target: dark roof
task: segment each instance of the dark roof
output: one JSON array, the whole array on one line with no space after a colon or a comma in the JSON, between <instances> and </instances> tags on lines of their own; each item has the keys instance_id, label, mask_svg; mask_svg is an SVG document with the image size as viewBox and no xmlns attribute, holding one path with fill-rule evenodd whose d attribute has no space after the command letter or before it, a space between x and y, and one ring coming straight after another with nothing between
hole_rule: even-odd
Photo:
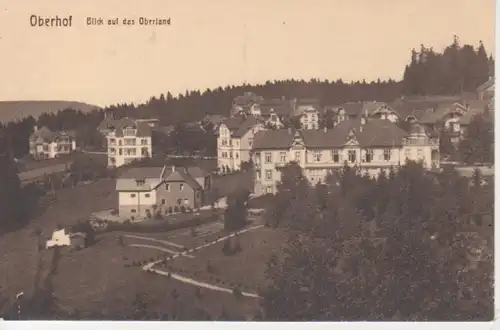
<instances>
[{"instance_id":1,"label":"dark roof","mask_svg":"<svg viewBox=\"0 0 500 330\"><path fill-rule=\"evenodd\" d=\"M453 104L443 104L436 106L432 109L426 110L420 118L418 122L425 124L433 124L437 123L443 119L446 115L452 112L461 110L466 112L466 108L463 104L454 102Z\"/></svg>"},{"instance_id":2,"label":"dark roof","mask_svg":"<svg viewBox=\"0 0 500 330\"><path fill-rule=\"evenodd\" d=\"M351 116L358 116L361 114L363 107L363 102L347 102L343 104L342 104L337 107L336 108L336 112L337 114L340 109L344 109L346 115Z\"/></svg>"},{"instance_id":3,"label":"dark roof","mask_svg":"<svg viewBox=\"0 0 500 330\"><path fill-rule=\"evenodd\" d=\"M246 106L253 103L259 103L265 100L262 96L259 96L252 92L244 92L244 94L236 97L233 100L233 104L240 106Z\"/></svg>"},{"instance_id":4,"label":"dark roof","mask_svg":"<svg viewBox=\"0 0 500 330\"><path fill-rule=\"evenodd\" d=\"M338 148L343 147L346 143L351 130L359 143L361 147L389 147L402 145L403 138L407 136L406 132L398 126L388 120L376 119L368 119L361 129L361 120L346 120L341 122L332 129L324 130L302 130L298 131L306 146L312 148ZM294 139L294 134L292 130L282 129L284 130L269 130L257 132L254 139L253 149L285 149L290 148Z\"/></svg>"},{"instance_id":5,"label":"dark roof","mask_svg":"<svg viewBox=\"0 0 500 330\"><path fill-rule=\"evenodd\" d=\"M256 150L261 149L286 149L291 147L293 142L294 134L292 130L284 129L278 130L268 130L260 131L255 134L252 149Z\"/></svg>"},{"instance_id":6,"label":"dark roof","mask_svg":"<svg viewBox=\"0 0 500 330\"><path fill-rule=\"evenodd\" d=\"M238 129L233 132L232 137L237 137L235 138L241 137L245 134L253 127L262 123L259 119L253 116L249 116L244 119L244 120L238 128Z\"/></svg>"},{"instance_id":7,"label":"dark roof","mask_svg":"<svg viewBox=\"0 0 500 330\"><path fill-rule=\"evenodd\" d=\"M210 123L214 126L216 126L218 125L226 119L226 117L222 115L212 114L206 114L204 118L203 118L201 122L204 123Z\"/></svg>"},{"instance_id":8,"label":"dark roof","mask_svg":"<svg viewBox=\"0 0 500 330\"><path fill-rule=\"evenodd\" d=\"M406 132L395 124L388 120L376 119L369 119L363 126L360 120L346 120L341 122L332 129L326 130L306 130L300 131L306 146L314 148L332 148L344 146L347 141L350 132L352 131L361 147L384 147L401 146L403 138L407 136Z\"/></svg>"},{"instance_id":9,"label":"dark roof","mask_svg":"<svg viewBox=\"0 0 500 330\"><path fill-rule=\"evenodd\" d=\"M115 121L115 133L117 137L122 137L123 135L123 129L130 127L137 129L137 131L136 136L140 137L144 137L151 136L152 130L150 126L149 126L147 122L137 122L131 118L125 117Z\"/></svg>"},{"instance_id":10,"label":"dark roof","mask_svg":"<svg viewBox=\"0 0 500 330\"><path fill-rule=\"evenodd\" d=\"M141 167L131 168L121 174L119 179L134 179L138 180L159 178L164 168L163 177L163 181L170 182L178 181L185 182L194 189L202 189L201 185L196 180L196 178L201 178L207 176L207 173L202 169L198 167L178 167L167 166L163 167Z\"/></svg>"},{"instance_id":11,"label":"dark roof","mask_svg":"<svg viewBox=\"0 0 500 330\"><path fill-rule=\"evenodd\" d=\"M39 138L43 139L46 142L51 142L60 137L64 135L75 138L76 132L72 130L68 131L64 131L54 132L49 129L45 126L43 126L43 127L33 132L30 136L30 140L36 140Z\"/></svg>"},{"instance_id":12,"label":"dark roof","mask_svg":"<svg viewBox=\"0 0 500 330\"><path fill-rule=\"evenodd\" d=\"M232 133L232 137L241 137L250 129L256 125L261 124L261 119L251 115L245 116L238 115L233 117L228 118L222 122Z\"/></svg>"},{"instance_id":13,"label":"dark roof","mask_svg":"<svg viewBox=\"0 0 500 330\"><path fill-rule=\"evenodd\" d=\"M406 98L397 99L393 102L389 106L397 112L403 120L410 116L414 116L418 120L422 118L429 110L435 109L439 107L445 106L451 106L455 103L460 101L460 97L449 97L436 96L432 97Z\"/></svg>"},{"instance_id":14,"label":"dark roof","mask_svg":"<svg viewBox=\"0 0 500 330\"><path fill-rule=\"evenodd\" d=\"M272 110L279 116L288 116L292 114L294 109L293 101L289 100L279 99L269 99L271 100L266 100L259 105L260 111L262 116L268 116Z\"/></svg>"}]
</instances>

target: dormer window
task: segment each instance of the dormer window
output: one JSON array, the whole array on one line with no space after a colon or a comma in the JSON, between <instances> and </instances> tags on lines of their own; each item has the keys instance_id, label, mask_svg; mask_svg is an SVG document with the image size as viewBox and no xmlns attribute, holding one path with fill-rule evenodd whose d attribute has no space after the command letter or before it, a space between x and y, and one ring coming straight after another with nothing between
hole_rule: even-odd
<instances>
[{"instance_id":1,"label":"dormer window","mask_svg":"<svg viewBox=\"0 0 500 330\"><path fill-rule=\"evenodd\" d=\"M138 131L134 128L132 127L128 127L123 129L123 135L126 136L134 136L136 135L136 131Z\"/></svg>"},{"instance_id":2,"label":"dormer window","mask_svg":"<svg viewBox=\"0 0 500 330\"><path fill-rule=\"evenodd\" d=\"M140 179L136 180L137 185L139 186L143 186L145 184L145 180L143 179Z\"/></svg>"}]
</instances>

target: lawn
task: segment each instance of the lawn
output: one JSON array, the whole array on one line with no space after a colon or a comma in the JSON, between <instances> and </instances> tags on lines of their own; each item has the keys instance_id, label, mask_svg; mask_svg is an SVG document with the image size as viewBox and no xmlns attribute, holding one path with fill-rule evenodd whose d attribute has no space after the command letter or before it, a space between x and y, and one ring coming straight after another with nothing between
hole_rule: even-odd
<instances>
[{"instance_id":1,"label":"lawn","mask_svg":"<svg viewBox=\"0 0 500 330\"><path fill-rule=\"evenodd\" d=\"M21 290L29 294L36 271L39 255L37 251L35 237L32 235L36 227L42 230L42 238L48 239L59 224L66 228L79 220L88 218L93 212L114 207L116 200L114 180L101 180L94 183L60 190L57 193L57 200L45 212L34 219L25 227L17 231L6 234L0 237L0 251L2 251L2 261L0 265L0 293L7 297L11 297Z\"/></svg>"},{"instance_id":2,"label":"lawn","mask_svg":"<svg viewBox=\"0 0 500 330\"><path fill-rule=\"evenodd\" d=\"M141 239L125 238L124 245L119 244L118 236L131 233L110 232L98 235L97 245L78 251L64 251L54 278L54 292L59 305L69 311L79 310L84 318L89 313L98 311L110 315L130 314L132 303L137 293L146 294L153 304L147 309L159 313L173 310L174 306L185 306L183 319L198 319L207 313L213 318L218 318L221 314L245 316L253 315L258 307L258 300L251 298L238 298L226 293L200 289L201 295L197 294L195 287L181 282L145 272L139 267L128 267L132 262L156 259L173 254L162 250L140 247L131 247L126 245L135 244L159 246L178 253L181 249L167 245ZM47 250L37 251L35 238L32 234L35 228L41 228L43 237L47 239L58 224L67 228L81 219L88 218L92 213L100 210L113 208L116 202L114 191L114 180L101 180L93 183L59 191L56 202L41 215L24 228L0 237L0 250L4 253L0 269L0 294L12 302L16 293L23 291L28 298L33 291L37 265L41 260L45 272L49 268L52 252ZM197 245L197 238L192 238L189 229L180 229L169 233L141 234L136 235L177 241L179 245L193 246ZM223 229L221 223L211 223L200 226L197 231L209 234ZM171 296L174 289L179 293L179 298L175 299Z\"/></svg>"},{"instance_id":3,"label":"lawn","mask_svg":"<svg viewBox=\"0 0 500 330\"><path fill-rule=\"evenodd\" d=\"M267 262L272 254L279 254L285 244L287 237L285 233L278 229L272 229L264 227L240 235L236 238L230 240L233 246L237 239L243 251L236 254L228 256L223 254L222 249L224 243L222 242L193 253L196 258L178 258L167 264L167 266L158 266L187 277L191 277L197 280L229 288L239 285L242 290L251 293L257 292L259 288L266 284L265 272L267 267ZM215 234L211 237L207 237L208 240L213 240L219 234ZM210 273L207 269L207 263L212 270Z\"/></svg>"}]
</instances>

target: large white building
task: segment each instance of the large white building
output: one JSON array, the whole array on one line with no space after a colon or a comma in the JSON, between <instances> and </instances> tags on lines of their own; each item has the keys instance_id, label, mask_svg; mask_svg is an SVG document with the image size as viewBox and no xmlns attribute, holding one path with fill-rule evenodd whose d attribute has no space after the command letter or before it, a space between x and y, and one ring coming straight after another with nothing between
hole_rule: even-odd
<instances>
[{"instance_id":1,"label":"large white building","mask_svg":"<svg viewBox=\"0 0 500 330\"><path fill-rule=\"evenodd\" d=\"M151 126L146 122L138 121L127 118L123 118L115 121L113 126L110 126L109 130L106 134L108 159L108 167L119 167L136 160L152 156L152 133Z\"/></svg>"},{"instance_id":2,"label":"large white building","mask_svg":"<svg viewBox=\"0 0 500 330\"><path fill-rule=\"evenodd\" d=\"M430 136L420 127L415 127L409 134L387 119L367 119L363 117L359 120L345 120L336 125L333 129L309 130L300 130L296 131L291 129L261 131L256 134L252 152L253 161L256 171L254 193L258 195L269 193L276 193L276 185L281 179L280 169L293 160L298 163L311 184L323 182L329 172L341 169L346 163L350 166L356 166L364 173L375 176L382 170L388 171L391 167L395 168L406 163L407 160L422 161L426 168L439 167L439 139Z\"/></svg>"},{"instance_id":3,"label":"large white building","mask_svg":"<svg viewBox=\"0 0 500 330\"><path fill-rule=\"evenodd\" d=\"M259 131L264 129L264 123L258 118L251 116L238 115L227 119L220 124L219 129L219 135L217 141L217 145L218 153L217 157L219 170L223 172L238 170L240 170L242 162L247 162L251 160L250 156L253 142L254 135Z\"/></svg>"}]
</instances>

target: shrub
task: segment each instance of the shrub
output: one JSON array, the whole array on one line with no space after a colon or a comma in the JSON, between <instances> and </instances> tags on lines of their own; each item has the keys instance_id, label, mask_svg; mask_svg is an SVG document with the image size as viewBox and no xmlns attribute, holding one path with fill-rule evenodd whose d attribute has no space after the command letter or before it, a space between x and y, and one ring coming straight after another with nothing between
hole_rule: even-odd
<instances>
[{"instance_id":1,"label":"shrub","mask_svg":"<svg viewBox=\"0 0 500 330\"><path fill-rule=\"evenodd\" d=\"M168 212L169 214L173 213L173 209L172 206L169 206L168 208Z\"/></svg>"},{"instance_id":2,"label":"shrub","mask_svg":"<svg viewBox=\"0 0 500 330\"><path fill-rule=\"evenodd\" d=\"M162 215L160 210L158 210L155 215L155 220L163 220L163 215Z\"/></svg>"},{"instance_id":3,"label":"shrub","mask_svg":"<svg viewBox=\"0 0 500 330\"><path fill-rule=\"evenodd\" d=\"M173 211L174 209L175 214L176 213L180 212L180 209L178 205L175 205Z\"/></svg>"},{"instance_id":4,"label":"shrub","mask_svg":"<svg viewBox=\"0 0 500 330\"><path fill-rule=\"evenodd\" d=\"M133 215L131 218L131 221L130 219L126 219L124 222L124 224L130 224L132 219L133 221L134 219Z\"/></svg>"},{"instance_id":5,"label":"shrub","mask_svg":"<svg viewBox=\"0 0 500 330\"><path fill-rule=\"evenodd\" d=\"M115 216L119 214L118 210L116 209L112 209L114 210L111 210L110 214Z\"/></svg>"},{"instance_id":6,"label":"shrub","mask_svg":"<svg viewBox=\"0 0 500 330\"><path fill-rule=\"evenodd\" d=\"M183 205L181 205L180 209L181 213L186 213L186 207Z\"/></svg>"}]
</instances>

